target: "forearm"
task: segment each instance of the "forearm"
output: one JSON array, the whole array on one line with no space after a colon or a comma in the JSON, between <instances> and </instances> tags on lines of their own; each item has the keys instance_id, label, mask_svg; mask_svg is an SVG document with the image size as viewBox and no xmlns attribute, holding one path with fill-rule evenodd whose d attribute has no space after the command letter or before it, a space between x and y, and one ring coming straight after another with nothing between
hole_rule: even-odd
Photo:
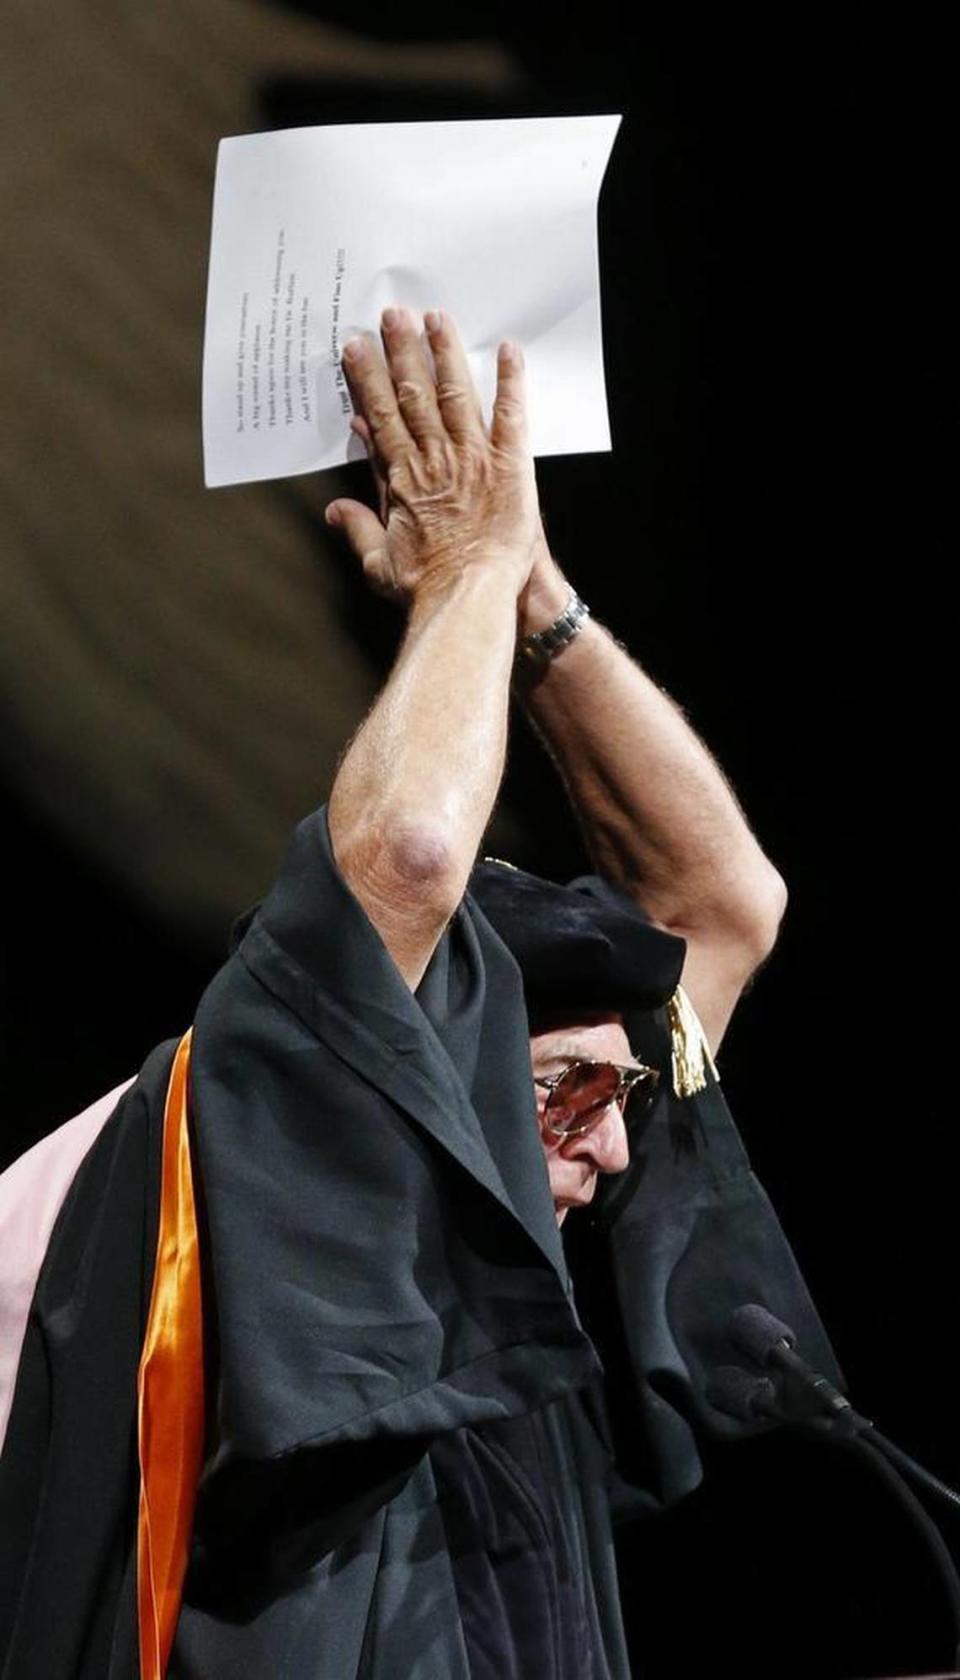
<instances>
[{"instance_id":1,"label":"forearm","mask_svg":"<svg viewBox=\"0 0 960 1680\"><path fill-rule=\"evenodd\" d=\"M341 762L330 798L327 821L340 870L410 986L416 989L462 895L496 796L504 764L518 595L528 581L539 529L534 467L528 444L522 352L507 341L498 346L496 391L489 429L485 426L462 343L450 317L433 310L423 317L433 361L430 366L413 317L405 309L386 309L380 325L386 363L364 337L347 341L343 358L355 410L353 426L368 448L381 514L347 497L328 504L327 522L342 529L372 584L411 606L407 632L387 685Z\"/></svg>"},{"instance_id":2,"label":"forearm","mask_svg":"<svg viewBox=\"0 0 960 1680\"><path fill-rule=\"evenodd\" d=\"M510 679L516 634L516 588L500 566L493 564L464 575L449 587L413 602L404 640L385 687L340 763L328 806L331 831L339 861L352 860L357 873L374 871L385 893L392 872L402 881L421 876L452 910L461 897L492 809L503 770L507 733Z\"/></svg>"},{"instance_id":3,"label":"forearm","mask_svg":"<svg viewBox=\"0 0 960 1680\"><path fill-rule=\"evenodd\" d=\"M522 688L525 706L563 774L592 858L603 873L637 897L657 922L680 931L718 927L741 928L746 939L774 933L786 897L782 881L759 845L723 772L674 703L604 629L590 619L572 644L549 666L543 678ZM538 567L524 598L523 630L541 628L564 610L570 587L552 563Z\"/></svg>"}]
</instances>

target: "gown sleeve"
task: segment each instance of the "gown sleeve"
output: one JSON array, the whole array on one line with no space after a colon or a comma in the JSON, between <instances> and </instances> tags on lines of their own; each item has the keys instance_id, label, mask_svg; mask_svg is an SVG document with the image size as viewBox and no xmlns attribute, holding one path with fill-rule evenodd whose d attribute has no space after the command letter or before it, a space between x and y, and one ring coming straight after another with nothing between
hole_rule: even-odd
<instances>
[{"instance_id":1,"label":"gown sleeve","mask_svg":"<svg viewBox=\"0 0 960 1680\"><path fill-rule=\"evenodd\" d=\"M661 1071L655 1104L631 1129L631 1164L622 1176L601 1184L592 1221L570 1234L568 1250L584 1322L596 1342L606 1373L605 1388L621 1485L614 1503L620 1516L670 1506L694 1490L704 1478L704 1446L769 1432L767 1419L739 1420L719 1411L705 1398L710 1375L719 1366L745 1364L728 1336L731 1313L746 1303L759 1303L796 1331L798 1352L841 1389L846 1386L830 1341L778 1216L755 1173L717 1077L708 1063L703 1090L679 1097L673 1086L671 1018L667 1009L626 1011L625 1024L635 1055ZM617 893L598 877L586 877L577 886L597 896Z\"/></svg>"},{"instance_id":2,"label":"gown sleeve","mask_svg":"<svg viewBox=\"0 0 960 1680\"><path fill-rule=\"evenodd\" d=\"M505 1024L496 1044L500 1122L507 1130L517 1104L513 1154L493 1150L474 1106L465 1070L489 1063L490 966L508 955L466 904L451 924L418 995L412 994L335 864L323 810L299 826L277 883L201 1002L193 1034L190 1105L204 1204L218 1366L215 1430L200 1490L194 1581L273 1567L260 1548L265 1534L285 1571L292 1561L286 1545L314 1558L334 1545L398 1488L438 1433L526 1412L578 1387L596 1371L596 1355L574 1311L530 1106L529 1050L518 977L516 1007L496 989Z\"/></svg>"}]
</instances>

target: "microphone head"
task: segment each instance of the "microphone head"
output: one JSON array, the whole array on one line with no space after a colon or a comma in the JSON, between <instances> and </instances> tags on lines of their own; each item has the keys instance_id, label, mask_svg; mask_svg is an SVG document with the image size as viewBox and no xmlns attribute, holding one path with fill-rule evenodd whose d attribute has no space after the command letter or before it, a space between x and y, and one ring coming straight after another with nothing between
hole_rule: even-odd
<instances>
[{"instance_id":1,"label":"microphone head","mask_svg":"<svg viewBox=\"0 0 960 1680\"><path fill-rule=\"evenodd\" d=\"M720 1366L712 1372L704 1388L704 1395L709 1404L719 1411L744 1421L753 1422L760 1416L769 1415L774 1407L776 1398L775 1385L770 1378L759 1376L734 1366Z\"/></svg>"},{"instance_id":2,"label":"microphone head","mask_svg":"<svg viewBox=\"0 0 960 1680\"><path fill-rule=\"evenodd\" d=\"M760 1367L765 1366L776 1344L784 1342L792 1349L796 1341L795 1333L786 1325L759 1303L750 1303L737 1308L731 1315L729 1322L730 1337L736 1346Z\"/></svg>"}]
</instances>

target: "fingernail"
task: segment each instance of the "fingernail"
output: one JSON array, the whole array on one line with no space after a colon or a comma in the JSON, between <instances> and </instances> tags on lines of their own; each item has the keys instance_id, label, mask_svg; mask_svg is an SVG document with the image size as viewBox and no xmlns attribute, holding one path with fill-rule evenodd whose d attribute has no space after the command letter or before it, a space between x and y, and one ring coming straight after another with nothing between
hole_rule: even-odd
<instances>
[{"instance_id":1,"label":"fingernail","mask_svg":"<svg viewBox=\"0 0 960 1680\"><path fill-rule=\"evenodd\" d=\"M339 510L334 504L330 504L327 508L325 514L326 520L329 525L339 526L341 523L341 515Z\"/></svg>"},{"instance_id":2,"label":"fingernail","mask_svg":"<svg viewBox=\"0 0 960 1680\"><path fill-rule=\"evenodd\" d=\"M382 323L387 330L393 330L402 325L402 315L400 310L396 308L386 308L382 314Z\"/></svg>"},{"instance_id":3,"label":"fingernail","mask_svg":"<svg viewBox=\"0 0 960 1680\"><path fill-rule=\"evenodd\" d=\"M362 338L358 337L354 337L347 341L344 346L342 354L345 359L352 362L357 360L362 354L364 347L364 342Z\"/></svg>"},{"instance_id":4,"label":"fingernail","mask_svg":"<svg viewBox=\"0 0 960 1680\"><path fill-rule=\"evenodd\" d=\"M425 326L429 332L436 333L442 330L443 320L442 313L438 310L431 310L426 313L424 317Z\"/></svg>"}]
</instances>

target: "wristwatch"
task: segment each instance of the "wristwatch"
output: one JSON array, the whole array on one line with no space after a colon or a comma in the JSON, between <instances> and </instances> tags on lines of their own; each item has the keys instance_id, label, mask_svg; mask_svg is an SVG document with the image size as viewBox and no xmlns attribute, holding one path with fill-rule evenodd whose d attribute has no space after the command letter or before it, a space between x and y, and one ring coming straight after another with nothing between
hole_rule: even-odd
<instances>
[{"instance_id":1,"label":"wristwatch","mask_svg":"<svg viewBox=\"0 0 960 1680\"><path fill-rule=\"evenodd\" d=\"M528 662L535 667L542 670L576 637L590 613L590 608L572 591L571 596L564 610L554 623L543 630L529 634L518 644L517 655L518 662Z\"/></svg>"}]
</instances>

